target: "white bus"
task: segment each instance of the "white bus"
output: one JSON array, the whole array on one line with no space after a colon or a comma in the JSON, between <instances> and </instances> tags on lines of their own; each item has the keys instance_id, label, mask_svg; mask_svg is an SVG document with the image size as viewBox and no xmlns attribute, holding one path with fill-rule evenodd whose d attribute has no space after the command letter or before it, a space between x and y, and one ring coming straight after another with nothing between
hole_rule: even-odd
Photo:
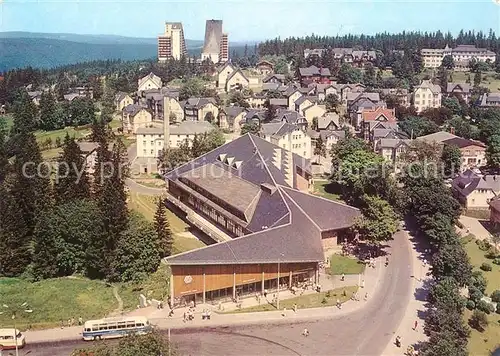
<instances>
[{"instance_id":1,"label":"white bus","mask_svg":"<svg viewBox=\"0 0 500 356\"><path fill-rule=\"evenodd\" d=\"M109 318L97 320L92 320L85 322L83 332L82 334L85 341L98 340L112 338L117 338L124 337L130 334L135 334L142 335L151 332L152 327L146 317L139 316L137 317L131 317Z\"/></svg>"},{"instance_id":2,"label":"white bus","mask_svg":"<svg viewBox=\"0 0 500 356\"><path fill-rule=\"evenodd\" d=\"M25 336L17 329L9 328L7 329L0 329L0 350L16 349L16 342L17 344L17 348L22 348L26 345Z\"/></svg>"}]
</instances>

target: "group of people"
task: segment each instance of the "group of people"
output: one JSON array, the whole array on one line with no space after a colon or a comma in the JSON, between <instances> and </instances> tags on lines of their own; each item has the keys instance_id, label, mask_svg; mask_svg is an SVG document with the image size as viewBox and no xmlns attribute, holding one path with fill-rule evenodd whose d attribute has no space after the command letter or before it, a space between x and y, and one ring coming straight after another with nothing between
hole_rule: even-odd
<instances>
[{"instance_id":1,"label":"group of people","mask_svg":"<svg viewBox=\"0 0 500 356\"><path fill-rule=\"evenodd\" d=\"M63 319L60 320L60 324L62 330L66 324L67 327L71 327L76 325L75 323L75 319L73 318L71 318L67 320L67 323L65 323ZM83 325L83 318L80 316L78 319L78 324L79 326Z\"/></svg>"},{"instance_id":2,"label":"group of people","mask_svg":"<svg viewBox=\"0 0 500 356\"><path fill-rule=\"evenodd\" d=\"M190 307L185 313L184 311L183 320L185 322L194 320L194 315L195 309L194 307Z\"/></svg>"}]
</instances>

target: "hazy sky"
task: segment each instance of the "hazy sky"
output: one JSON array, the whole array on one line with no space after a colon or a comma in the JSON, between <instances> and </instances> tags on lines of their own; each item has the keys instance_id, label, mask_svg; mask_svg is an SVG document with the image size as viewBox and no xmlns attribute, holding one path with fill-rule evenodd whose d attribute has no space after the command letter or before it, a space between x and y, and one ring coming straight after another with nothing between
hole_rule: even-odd
<instances>
[{"instance_id":1,"label":"hazy sky","mask_svg":"<svg viewBox=\"0 0 500 356\"><path fill-rule=\"evenodd\" d=\"M492 0L442 1L372 0L357 1L353 0L245 0L192 0L182 1L160 0L154 1L102 0L0 0L0 31L60 32L86 34L111 34L138 37L155 37L162 32L164 21L181 21L184 26L185 37L189 39L203 39L205 19L223 19L224 31L229 33L229 39L235 41L306 35L311 33L332 35L352 33L394 32L404 30L434 31L438 29L455 33L462 29L481 30L488 31L491 27L500 35L500 7Z\"/></svg>"}]
</instances>

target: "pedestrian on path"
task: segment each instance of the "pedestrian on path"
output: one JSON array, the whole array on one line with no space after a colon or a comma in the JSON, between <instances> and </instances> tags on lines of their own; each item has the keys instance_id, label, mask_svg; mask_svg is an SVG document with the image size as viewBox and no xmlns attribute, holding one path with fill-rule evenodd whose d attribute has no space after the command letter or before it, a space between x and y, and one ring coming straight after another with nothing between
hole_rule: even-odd
<instances>
[{"instance_id":1,"label":"pedestrian on path","mask_svg":"<svg viewBox=\"0 0 500 356\"><path fill-rule=\"evenodd\" d=\"M68 327L71 327L71 319L68 319L67 323Z\"/></svg>"},{"instance_id":2,"label":"pedestrian on path","mask_svg":"<svg viewBox=\"0 0 500 356\"><path fill-rule=\"evenodd\" d=\"M305 328L302 333L303 336L307 337L309 334L309 332L307 328Z\"/></svg>"},{"instance_id":3,"label":"pedestrian on path","mask_svg":"<svg viewBox=\"0 0 500 356\"><path fill-rule=\"evenodd\" d=\"M413 330L417 331L418 323L417 319L416 321L415 319Z\"/></svg>"},{"instance_id":4,"label":"pedestrian on path","mask_svg":"<svg viewBox=\"0 0 500 356\"><path fill-rule=\"evenodd\" d=\"M61 330L62 329L64 328L64 323L62 318L60 321Z\"/></svg>"},{"instance_id":5,"label":"pedestrian on path","mask_svg":"<svg viewBox=\"0 0 500 356\"><path fill-rule=\"evenodd\" d=\"M296 302L293 306L293 310L296 314L297 311L297 307L298 309Z\"/></svg>"},{"instance_id":6,"label":"pedestrian on path","mask_svg":"<svg viewBox=\"0 0 500 356\"><path fill-rule=\"evenodd\" d=\"M286 315L286 310L287 312L286 308L283 308L282 315L284 318Z\"/></svg>"},{"instance_id":7,"label":"pedestrian on path","mask_svg":"<svg viewBox=\"0 0 500 356\"><path fill-rule=\"evenodd\" d=\"M396 338L396 339L395 343L398 348L401 347L401 337L398 335Z\"/></svg>"},{"instance_id":8,"label":"pedestrian on path","mask_svg":"<svg viewBox=\"0 0 500 356\"><path fill-rule=\"evenodd\" d=\"M361 288L364 288L365 286L365 281L366 280L362 279L361 284Z\"/></svg>"},{"instance_id":9,"label":"pedestrian on path","mask_svg":"<svg viewBox=\"0 0 500 356\"><path fill-rule=\"evenodd\" d=\"M341 281L345 281L345 275L343 272L341 276Z\"/></svg>"},{"instance_id":10,"label":"pedestrian on path","mask_svg":"<svg viewBox=\"0 0 500 356\"><path fill-rule=\"evenodd\" d=\"M364 300L367 301L368 297L368 293L365 293Z\"/></svg>"},{"instance_id":11,"label":"pedestrian on path","mask_svg":"<svg viewBox=\"0 0 500 356\"><path fill-rule=\"evenodd\" d=\"M74 326L75 324L75 319L73 318L71 318L71 326Z\"/></svg>"},{"instance_id":12,"label":"pedestrian on path","mask_svg":"<svg viewBox=\"0 0 500 356\"><path fill-rule=\"evenodd\" d=\"M339 308L337 309L341 309L342 305L339 299L337 299L336 304L336 306Z\"/></svg>"},{"instance_id":13,"label":"pedestrian on path","mask_svg":"<svg viewBox=\"0 0 500 356\"><path fill-rule=\"evenodd\" d=\"M80 316L78 320L78 324L81 325L83 325L83 318Z\"/></svg>"}]
</instances>

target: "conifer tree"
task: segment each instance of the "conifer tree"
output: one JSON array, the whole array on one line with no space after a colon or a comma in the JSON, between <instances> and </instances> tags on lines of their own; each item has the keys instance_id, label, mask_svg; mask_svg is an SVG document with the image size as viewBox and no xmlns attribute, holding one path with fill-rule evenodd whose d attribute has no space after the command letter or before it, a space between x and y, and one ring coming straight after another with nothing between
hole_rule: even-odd
<instances>
[{"instance_id":1,"label":"conifer tree","mask_svg":"<svg viewBox=\"0 0 500 356\"><path fill-rule=\"evenodd\" d=\"M55 99L55 98L50 91L46 93L42 93L40 100L39 111L40 109L40 128L47 131L59 129L64 127L63 119L59 112Z\"/></svg>"},{"instance_id":2,"label":"conifer tree","mask_svg":"<svg viewBox=\"0 0 500 356\"><path fill-rule=\"evenodd\" d=\"M160 256L161 258L169 256L172 254L173 244L173 238L168 219L167 219L165 206L163 201L160 197L157 202L157 208L155 214L154 225L158 238L158 243L160 247Z\"/></svg>"},{"instance_id":3,"label":"conifer tree","mask_svg":"<svg viewBox=\"0 0 500 356\"><path fill-rule=\"evenodd\" d=\"M38 219L44 208L49 205L51 200L50 183L50 172L47 166L42 164L42 158L35 137L33 133L21 133L19 137L23 144L20 148L13 165L12 183L10 185L9 189L15 202L11 203L14 207L16 215L13 219L21 219L21 221L10 221L12 227L10 231L17 229L17 239L11 263L17 264L16 272L22 271L31 263L31 247L33 240L35 227Z\"/></svg>"},{"instance_id":4,"label":"conifer tree","mask_svg":"<svg viewBox=\"0 0 500 356\"><path fill-rule=\"evenodd\" d=\"M4 181L7 175L9 168L9 162L7 153L6 148L5 136L3 136L0 132L0 185Z\"/></svg>"},{"instance_id":5,"label":"conifer tree","mask_svg":"<svg viewBox=\"0 0 500 356\"><path fill-rule=\"evenodd\" d=\"M74 138L71 137L67 134L64 140L63 151L58 161L58 165L55 183L56 200L60 202L66 202L73 199L84 199L90 197L90 187L85 165L85 160L82 155L82 153Z\"/></svg>"}]
</instances>

